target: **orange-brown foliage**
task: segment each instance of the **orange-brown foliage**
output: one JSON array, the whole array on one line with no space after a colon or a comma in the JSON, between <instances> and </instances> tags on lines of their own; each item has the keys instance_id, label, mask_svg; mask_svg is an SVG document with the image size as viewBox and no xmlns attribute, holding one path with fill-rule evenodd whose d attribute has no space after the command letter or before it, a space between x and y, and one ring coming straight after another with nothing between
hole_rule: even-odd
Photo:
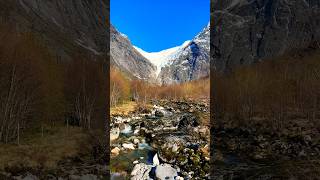
<instances>
[{"instance_id":1,"label":"orange-brown foliage","mask_svg":"<svg viewBox=\"0 0 320 180\"><path fill-rule=\"evenodd\" d=\"M113 67L111 67L110 70L110 105L113 106L114 106L125 101L129 100L131 96L130 93L130 84L129 79L127 79L123 73L118 69Z\"/></svg>"},{"instance_id":2,"label":"orange-brown foliage","mask_svg":"<svg viewBox=\"0 0 320 180\"><path fill-rule=\"evenodd\" d=\"M267 60L261 63L251 66L238 68L229 74L223 76L219 75L215 75L213 81L213 90L215 95L213 98L216 105L215 109L219 117L215 120L218 121L228 117L234 120L238 119L239 123L248 125L253 117L261 117L267 120L272 127L278 129L285 125L287 119L294 118L291 114L295 114L301 117L314 121L319 120L320 100L320 53L316 52L308 55L300 56L285 56L272 60Z\"/></svg>"},{"instance_id":3,"label":"orange-brown foliage","mask_svg":"<svg viewBox=\"0 0 320 180\"><path fill-rule=\"evenodd\" d=\"M133 81L131 86L132 88L133 96L136 101L144 102L145 104L148 100L155 99L169 99L173 100L182 99L196 99L209 98L210 94L210 82L208 78L206 79L202 79L189 82L180 84L164 85L162 86L148 83L140 81Z\"/></svg>"}]
</instances>

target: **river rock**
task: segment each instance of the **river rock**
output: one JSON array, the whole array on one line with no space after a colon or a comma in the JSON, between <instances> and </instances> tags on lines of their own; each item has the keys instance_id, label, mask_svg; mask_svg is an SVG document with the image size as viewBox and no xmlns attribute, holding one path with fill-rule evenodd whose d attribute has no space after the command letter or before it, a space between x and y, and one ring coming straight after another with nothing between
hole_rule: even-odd
<instances>
[{"instance_id":1,"label":"river rock","mask_svg":"<svg viewBox=\"0 0 320 180\"><path fill-rule=\"evenodd\" d=\"M155 116L159 117L163 117L164 116L164 112L159 110L156 110L155 112Z\"/></svg>"},{"instance_id":2,"label":"river rock","mask_svg":"<svg viewBox=\"0 0 320 180\"><path fill-rule=\"evenodd\" d=\"M147 165L143 163L140 163L135 165L132 172L131 173L131 180L142 180L149 179L149 174L152 168L152 166L151 165Z\"/></svg>"},{"instance_id":3,"label":"river rock","mask_svg":"<svg viewBox=\"0 0 320 180\"><path fill-rule=\"evenodd\" d=\"M134 164L138 164L140 162L137 160L132 163Z\"/></svg>"},{"instance_id":4,"label":"river rock","mask_svg":"<svg viewBox=\"0 0 320 180\"><path fill-rule=\"evenodd\" d=\"M132 133L132 129L131 125L130 125L127 123L124 123L120 124L120 130L122 131L119 131L123 134L128 134Z\"/></svg>"},{"instance_id":5,"label":"river rock","mask_svg":"<svg viewBox=\"0 0 320 180\"><path fill-rule=\"evenodd\" d=\"M177 170L170 166L171 165L165 164L160 165L156 166L156 172L155 170L156 176L157 178L161 180L174 180L178 175L178 174Z\"/></svg>"},{"instance_id":6,"label":"river rock","mask_svg":"<svg viewBox=\"0 0 320 180\"><path fill-rule=\"evenodd\" d=\"M134 150L135 149L134 144L130 143L126 143L122 144L122 147L126 149Z\"/></svg>"},{"instance_id":7,"label":"river rock","mask_svg":"<svg viewBox=\"0 0 320 180\"><path fill-rule=\"evenodd\" d=\"M140 143L139 139L134 139L133 142L135 145L139 144Z\"/></svg>"},{"instance_id":8,"label":"river rock","mask_svg":"<svg viewBox=\"0 0 320 180\"><path fill-rule=\"evenodd\" d=\"M184 178L179 176L178 177L177 175L176 180L184 180Z\"/></svg>"},{"instance_id":9,"label":"river rock","mask_svg":"<svg viewBox=\"0 0 320 180\"><path fill-rule=\"evenodd\" d=\"M139 129L135 129L133 134L135 135L139 135L140 130Z\"/></svg>"},{"instance_id":10,"label":"river rock","mask_svg":"<svg viewBox=\"0 0 320 180\"><path fill-rule=\"evenodd\" d=\"M117 126L117 128L112 128L110 131L110 141L114 141L114 140L118 139L118 138L120 134L120 130Z\"/></svg>"},{"instance_id":11,"label":"river rock","mask_svg":"<svg viewBox=\"0 0 320 180\"><path fill-rule=\"evenodd\" d=\"M186 114L182 116L181 116L179 121L178 128L178 129L182 130L180 129L184 129L188 127L189 126L196 127L200 125L199 120L194 116L190 114Z\"/></svg>"},{"instance_id":12,"label":"river rock","mask_svg":"<svg viewBox=\"0 0 320 180\"><path fill-rule=\"evenodd\" d=\"M120 148L118 147L116 147L111 150L111 154L115 156L118 156L120 152Z\"/></svg>"},{"instance_id":13,"label":"river rock","mask_svg":"<svg viewBox=\"0 0 320 180\"><path fill-rule=\"evenodd\" d=\"M156 165L160 165L160 160L159 162L158 156L156 153L153 158L153 165L158 166Z\"/></svg>"}]
</instances>

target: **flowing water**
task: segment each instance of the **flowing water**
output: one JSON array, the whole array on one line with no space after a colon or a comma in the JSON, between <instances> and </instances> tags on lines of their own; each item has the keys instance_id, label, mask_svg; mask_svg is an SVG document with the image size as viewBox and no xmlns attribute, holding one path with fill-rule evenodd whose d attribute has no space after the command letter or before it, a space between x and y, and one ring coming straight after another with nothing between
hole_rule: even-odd
<instances>
[{"instance_id":1,"label":"flowing water","mask_svg":"<svg viewBox=\"0 0 320 180\"><path fill-rule=\"evenodd\" d=\"M188 113L178 110L168 110L159 106L154 106L150 114L134 114L124 117L112 117L111 129L115 129L119 127L120 136L111 142L111 149L118 148L119 152L111 155L111 169L112 179L130 179L132 171L136 165L141 163L152 166L150 173L150 178L153 179L155 175L156 168L160 165L164 165L167 169L177 173L174 178L180 177L184 177L184 179L191 179L191 174L200 179L207 179L208 172L204 172L200 175L198 171L191 172L198 165L197 169L201 169L202 164L206 164L208 167L209 160L204 158L204 155L199 150L209 143L198 137L192 133L190 136L185 128L198 129L202 126L196 123L191 128L192 122L197 121L193 118L192 113ZM188 161L189 151L191 156L199 159L196 163L192 162L189 168L190 170L184 168L184 165L178 164L182 161ZM169 151L163 147L167 145L171 148ZM181 157L182 155L186 157Z\"/></svg>"}]
</instances>

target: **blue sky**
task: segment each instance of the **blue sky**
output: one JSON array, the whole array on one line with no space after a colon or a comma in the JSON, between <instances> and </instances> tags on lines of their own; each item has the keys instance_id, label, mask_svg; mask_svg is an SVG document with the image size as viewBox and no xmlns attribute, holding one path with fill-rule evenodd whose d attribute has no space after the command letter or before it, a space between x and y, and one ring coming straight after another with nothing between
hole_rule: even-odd
<instances>
[{"instance_id":1,"label":"blue sky","mask_svg":"<svg viewBox=\"0 0 320 180\"><path fill-rule=\"evenodd\" d=\"M148 52L155 52L180 45L187 40L191 40L196 35L208 24L210 17L210 0L111 0L111 8L110 13L111 23L121 32L127 35L133 44Z\"/></svg>"}]
</instances>

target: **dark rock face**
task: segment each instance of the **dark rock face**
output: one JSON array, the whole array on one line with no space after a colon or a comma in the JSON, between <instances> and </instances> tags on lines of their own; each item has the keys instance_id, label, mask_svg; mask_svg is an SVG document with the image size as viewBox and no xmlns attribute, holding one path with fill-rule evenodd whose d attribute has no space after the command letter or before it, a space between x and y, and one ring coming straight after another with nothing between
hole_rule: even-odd
<instances>
[{"instance_id":1,"label":"dark rock face","mask_svg":"<svg viewBox=\"0 0 320 180\"><path fill-rule=\"evenodd\" d=\"M156 71L156 67L152 65L150 61L140 54L133 46L127 37L126 37L119 32L111 25L110 40L111 40L110 45L110 49L112 60L113 58L112 64L116 65L118 67L122 70L126 72L130 75L136 78L149 81L154 81L156 76L155 71Z\"/></svg>"},{"instance_id":2,"label":"dark rock face","mask_svg":"<svg viewBox=\"0 0 320 180\"><path fill-rule=\"evenodd\" d=\"M211 33L211 47L213 48L211 52L212 62L215 70L222 72L227 71L237 66L251 64L267 58L271 58L301 48L306 48L312 44L319 46L320 38L320 2L316 0L261 0L233 0L223 1L213 0L213 12L211 15L213 20L213 27Z\"/></svg>"},{"instance_id":3,"label":"dark rock face","mask_svg":"<svg viewBox=\"0 0 320 180\"><path fill-rule=\"evenodd\" d=\"M23 0L4 0L0 2L0 12L1 16L0 20L15 26L20 31L30 31L36 33L44 39L47 44L51 49L55 50L57 55L64 56L74 52L75 49L86 52L95 56L106 56L106 50L108 49L107 28L106 23L108 23L107 14L107 5L104 1L96 0L90 1L86 0L74 1L59 0L53 1Z\"/></svg>"},{"instance_id":4,"label":"dark rock face","mask_svg":"<svg viewBox=\"0 0 320 180\"><path fill-rule=\"evenodd\" d=\"M178 125L178 129L180 130L183 129L187 129L188 126L195 127L199 126L200 124L198 119L194 116L187 114L186 114L182 116L181 115L180 120Z\"/></svg>"},{"instance_id":5,"label":"dark rock face","mask_svg":"<svg viewBox=\"0 0 320 180\"><path fill-rule=\"evenodd\" d=\"M210 60L209 56L210 52L210 27L209 25L201 31L183 50L179 52L173 60L167 66L163 67L159 75L158 80L163 84L181 83L190 81L209 76L210 72Z\"/></svg>"}]
</instances>

